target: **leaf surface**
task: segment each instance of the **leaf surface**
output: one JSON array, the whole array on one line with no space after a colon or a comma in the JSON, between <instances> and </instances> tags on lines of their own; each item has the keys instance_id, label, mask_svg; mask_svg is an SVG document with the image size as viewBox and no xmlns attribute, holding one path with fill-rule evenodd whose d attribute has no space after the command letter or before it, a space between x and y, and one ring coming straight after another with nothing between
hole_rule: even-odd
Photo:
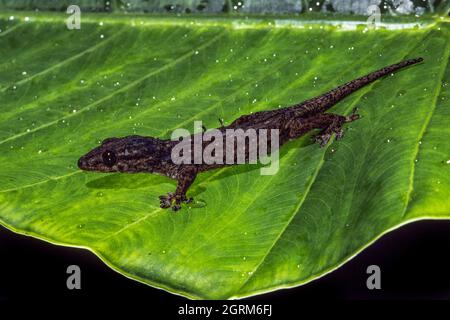
<instances>
[{"instance_id":1,"label":"leaf surface","mask_svg":"<svg viewBox=\"0 0 450 320\"><path fill-rule=\"evenodd\" d=\"M30 21L2 19L0 38L0 223L13 230L59 244L88 248L118 272L156 287L192 298L236 298L306 283L340 266L384 233L408 222L425 218L448 219L450 214L450 171L449 23L444 21L419 28L399 30L345 30L333 26L304 22L302 27L260 21L244 23L226 19L154 18L86 15L80 31L67 31L62 16L40 14L31 17ZM342 101L330 111L347 115L357 105L362 119L347 126L344 139L332 142L324 149L310 142L310 135L283 146L280 156L280 169L276 175L262 176L257 166L236 166L200 174L189 193L200 203L177 213L159 208L158 196L174 190L175 182L167 178L146 174L105 174L81 172L76 166L77 159L107 137L135 134L168 138L175 128L193 129L193 121L201 119L207 128L219 127L218 117L229 123L241 115L298 103L383 66L416 56L424 56L425 62L371 84Z\"/></svg>"}]
</instances>

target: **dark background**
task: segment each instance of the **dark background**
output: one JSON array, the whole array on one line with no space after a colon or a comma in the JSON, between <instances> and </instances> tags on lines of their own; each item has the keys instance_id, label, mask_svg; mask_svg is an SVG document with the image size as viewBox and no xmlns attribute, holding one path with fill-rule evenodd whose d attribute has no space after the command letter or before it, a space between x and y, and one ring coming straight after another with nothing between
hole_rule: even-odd
<instances>
[{"instance_id":1,"label":"dark background","mask_svg":"<svg viewBox=\"0 0 450 320\"><path fill-rule=\"evenodd\" d=\"M264 299L263 303L277 303L327 301L372 300L409 300L450 299L450 221L436 221L428 220L409 224L384 236L353 259L337 270L321 278L302 286L257 296L249 300ZM110 302L119 301L124 305L145 301L152 309L166 308L168 304L181 305L189 301L183 298L129 279L113 271L87 250L57 246L33 238L15 234L0 226L0 301L20 303L42 301L71 302L75 301L80 304L101 300ZM71 263L81 267L81 290L67 290L66 285L66 269ZM366 285L366 267L373 264L381 267L381 290L367 290Z\"/></svg>"}]
</instances>

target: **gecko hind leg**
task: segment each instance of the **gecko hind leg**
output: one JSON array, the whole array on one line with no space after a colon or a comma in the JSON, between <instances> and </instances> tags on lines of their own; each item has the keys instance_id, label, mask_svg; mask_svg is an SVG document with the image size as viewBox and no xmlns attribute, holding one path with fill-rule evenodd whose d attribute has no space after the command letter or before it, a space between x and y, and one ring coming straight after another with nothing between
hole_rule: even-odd
<instances>
[{"instance_id":1,"label":"gecko hind leg","mask_svg":"<svg viewBox=\"0 0 450 320\"><path fill-rule=\"evenodd\" d=\"M319 143L322 148L328 143L331 138L333 134L336 134L336 140L342 139L344 132L342 127L344 123L353 122L361 117L356 113L357 109L355 108L350 116L344 116L332 114L325 114L328 119L325 127L319 133L319 134L314 137L314 140Z\"/></svg>"}]
</instances>

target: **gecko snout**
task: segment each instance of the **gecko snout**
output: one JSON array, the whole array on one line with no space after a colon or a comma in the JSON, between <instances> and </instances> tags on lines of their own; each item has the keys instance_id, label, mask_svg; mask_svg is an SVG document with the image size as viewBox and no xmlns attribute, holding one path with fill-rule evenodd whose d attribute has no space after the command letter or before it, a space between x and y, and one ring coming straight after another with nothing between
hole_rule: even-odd
<instances>
[{"instance_id":1,"label":"gecko snout","mask_svg":"<svg viewBox=\"0 0 450 320\"><path fill-rule=\"evenodd\" d=\"M77 163L79 169L87 171L92 171L95 167L96 163L95 162L95 158L89 156L89 155L85 155L81 157L80 157Z\"/></svg>"},{"instance_id":2,"label":"gecko snout","mask_svg":"<svg viewBox=\"0 0 450 320\"><path fill-rule=\"evenodd\" d=\"M88 166L88 161L83 157L82 157L78 160L77 164L79 169L86 170Z\"/></svg>"}]
</instances>

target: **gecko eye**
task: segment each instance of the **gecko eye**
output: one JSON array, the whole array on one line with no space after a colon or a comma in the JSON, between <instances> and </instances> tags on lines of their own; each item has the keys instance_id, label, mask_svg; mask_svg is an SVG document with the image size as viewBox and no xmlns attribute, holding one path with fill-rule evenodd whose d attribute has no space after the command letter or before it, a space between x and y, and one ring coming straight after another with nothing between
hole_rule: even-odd
<instances>
[{"instance_id":1,"label":"gecko eye","mask_svg":"<svg viewBox=\"0 0 450 320\"><path fill-rule=\"evenodd\" d=\"M117 160L115 153L113 151L107 150L102 154L102 158L103 162L106 166L111 167L115 164L116 164Z\"/></svg>"}]
</instances>

